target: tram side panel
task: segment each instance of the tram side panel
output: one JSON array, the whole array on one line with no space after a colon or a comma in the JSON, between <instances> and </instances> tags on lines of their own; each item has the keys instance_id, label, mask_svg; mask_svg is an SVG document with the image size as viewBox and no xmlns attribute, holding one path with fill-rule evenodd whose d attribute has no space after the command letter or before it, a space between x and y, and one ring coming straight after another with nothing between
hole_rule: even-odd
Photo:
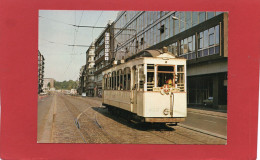
<instances>
[{"instance_id":1,"label":"tram side panel","mask_svg":"<svg viewBox=\"0 0 260 160\"><path fill-rule=\"evenodd\" d=\"M105 90L104 93L104 98L103 103L106 104L123 109L131 112L132 110L130 100L131 93L130 91L126 91L110 90Z\"/></svg>"},{"instance_id":2,"label":"tram side panel","mask_svg":"<svg viewBox=\"0 0 260 160\"><path fill-rule=\"evenodd\" d=\"M139 116L142 116L143 118L144 114L144 108L145 110L144 105L144 92L137 92L137 110L136 114Z\"/></svg>"}]
</instances>

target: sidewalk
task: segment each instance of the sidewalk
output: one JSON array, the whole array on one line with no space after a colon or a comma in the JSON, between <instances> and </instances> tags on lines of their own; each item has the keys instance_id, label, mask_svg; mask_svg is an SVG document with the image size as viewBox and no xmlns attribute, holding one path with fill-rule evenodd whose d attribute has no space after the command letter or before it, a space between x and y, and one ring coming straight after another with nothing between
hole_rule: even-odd
<instances>
[{"instance_id":1,"label":"sidewalk","mask_svg":"<svg viewBox=\"0 0 260 160\"><path fill-rule=\"evenodd\" d=\"M81 95L77 95L76 97L83 98L90 98L98 101L102 101L102 97L94 97L90 96L82 97Z\"/></svg>"},{"instance_id":2,"label":"sidewalk","mask_svg":"<svg viewBox=\"0 0 260 160\"><path fill-rule=\"evenodd\" d=\"M193 113L197 113L202 114L215 116L227 118L227 114L226 111L222 110L212 109L213 108L199 107L189 107L188 106L187 111Z\"/></svg>"},{"instance_id":3,"label":"sidewalk","mask_svg":"<svg viewBox=\"0 0 260 160\"><path fill-rule=\"evenodd\" d=\"M225 111L221 111L221 110L203 107L188 107L187 110L187 116L185 121L180 123L179 126L185 127L190 129L194 130L211 135L215 135L214 136L226 139L227 137L227 114Z\"/></svg>"}]
</instances>

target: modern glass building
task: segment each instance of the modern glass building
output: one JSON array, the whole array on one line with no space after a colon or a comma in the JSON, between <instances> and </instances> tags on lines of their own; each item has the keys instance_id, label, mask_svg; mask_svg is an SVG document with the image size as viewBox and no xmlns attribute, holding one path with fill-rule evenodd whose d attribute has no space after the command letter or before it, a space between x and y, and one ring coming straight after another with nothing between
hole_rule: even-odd
<instances>
[{"instance_id":1,"label":"modern glass building","mask_svg":"<svg viewBox=\"0 0 260 160\"><path fill-rule=\"evenodd\" d=\"M227 101L227 67L228 47L227 43L228 37L228 14L223 12L194 12L162 11L122 11L118 13L117 18L114 23L114 56L116 60L127 59L133 57L141 51L145 49L160 49L164 46L167 46L169 51L174 53L176 55L187 59L188 104L192 106L201 105L207 105L217 107L222 109L226 109Z\"/></svg>"}]
</instances>

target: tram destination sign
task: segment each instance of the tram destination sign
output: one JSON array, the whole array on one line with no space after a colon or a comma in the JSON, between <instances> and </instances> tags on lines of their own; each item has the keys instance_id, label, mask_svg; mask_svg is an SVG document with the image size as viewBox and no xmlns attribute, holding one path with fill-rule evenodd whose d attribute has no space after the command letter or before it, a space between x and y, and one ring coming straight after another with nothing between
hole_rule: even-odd
<instances>
[{"instance_id":1,"label":"tram destination sign","mask_svg":"<svg viewBox=\"0 0 260 160\"><path fill-rule=\"evenodd\" d=\"M105 35L105 59L106 61L109 60L109 54L110 44L109 46L110 42L109 41L110 37L110 33L108 32L106 32Z\"/></svg>"}]
</instances>

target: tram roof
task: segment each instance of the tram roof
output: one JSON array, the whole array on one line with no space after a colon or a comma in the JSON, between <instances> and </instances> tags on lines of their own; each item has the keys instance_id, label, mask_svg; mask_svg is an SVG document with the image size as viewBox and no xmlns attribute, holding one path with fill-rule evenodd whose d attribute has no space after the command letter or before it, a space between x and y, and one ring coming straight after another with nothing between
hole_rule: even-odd
<instances>
[{"instance_id":1,"label":"tram roof","mask_svg":"<svg viewBox=\"0 0 260 160\"><path fill-rule=\"evenodd\" d=\"M126 62L133 59L143 57L166 57L170 58L185 59L181 57L177 57L173 54L171 52L163 53L161 49L160 51L159 49L157 50L144 50L137 54L130 57L126 59Z\"/></svg>"},{"instance_id":2,"label":"tram roof","mask_svg":"<svg viewBox=\"0 0 260 160\"><path fill-rule=\"evenodd\" d=\"M126 59L125 63L120 63L120 62L114 66L113 66L110 68L105 69L103 72L105 72L112 69L112 68L117 67L115 68L122 66L120 65L124 65L130 62L135 59L137 60L140 59L152 57L153 58L162 58L179 59L186 60L185 58L181 57L177 57L173 54L170 52L163 53L161 50L144 50L137 54Z\"/></svg>"}]
</instances>

